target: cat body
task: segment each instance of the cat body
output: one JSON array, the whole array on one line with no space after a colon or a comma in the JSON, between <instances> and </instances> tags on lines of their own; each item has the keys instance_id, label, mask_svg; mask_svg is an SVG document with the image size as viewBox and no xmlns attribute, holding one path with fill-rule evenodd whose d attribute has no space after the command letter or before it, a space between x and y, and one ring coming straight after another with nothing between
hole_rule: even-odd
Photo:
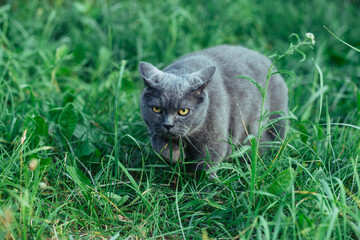
<instances>
[{"instance_id":1,"label":"cat body","mask_svg":"<svg viewBox=\"0 0 360 240\"><path fill-rule=\"evenodd\" d=\"M235 76L245 76L254 80L265 89L266 80L271 63L266 57L256 52L240 46L234 46L222 45L185 55L161 71L149 63L140 62L139 67L140 73L145 83L146 87L141 97L140 105L143 118L148 127L153 149L171 163L176 163L181 158L196 162L193 166L193 170L202 169L209 169L216 165L233 150L229 141L235 144L243 144L249 133L256 136L259 130L259 123L262 101L262 97L259 90L254 84L247 80ZM282 111L286 116L288 109L288 89L283 79L278 73L270 77L263 111L274 112ZM264 132L261 137L261 141L273 141L276 135L284 137L286 121L282 120ZM278 118L280 114L270 115L270 118ZM184 146L182 154L180 145Z\"/></svg>"}]
</instances>

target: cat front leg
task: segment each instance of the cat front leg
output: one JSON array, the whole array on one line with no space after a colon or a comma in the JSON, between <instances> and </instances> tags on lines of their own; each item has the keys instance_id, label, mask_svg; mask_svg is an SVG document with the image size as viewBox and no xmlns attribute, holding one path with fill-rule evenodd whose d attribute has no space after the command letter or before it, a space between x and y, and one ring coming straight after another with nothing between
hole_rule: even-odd
<instances>
[{"instance_id":1,"label":"cat front leg","mask_svg":"<svg viewBox=\"0 0 360 240\"><path fill-rule=\"evenodd\" d=\"M152 140L152 146L154 150L158 153L168 162L174 164L181 160L181 158L185 159L185 153L181 153L180 141L172 139L168 139L161 137L154 137Z\"/></svg>"},{"instance_id":2,"label":"cat front leg","mask_svg":"<svg viewBox=\"0 0 360 240\"><path fill-rule=\"evenodd\" d=\"M199 154L197 158L201 161L195 165L195 172L200 170L204 170L208 172L209 174L209 178L212 179L217 178L216 171L212 170L215 167L219 165L225 157L228 149L228 147L227 143L218 141L220 142L213 143L210 145L203 146L202 151L201 149L202 154Z\"/></svg>"}]
</instances>

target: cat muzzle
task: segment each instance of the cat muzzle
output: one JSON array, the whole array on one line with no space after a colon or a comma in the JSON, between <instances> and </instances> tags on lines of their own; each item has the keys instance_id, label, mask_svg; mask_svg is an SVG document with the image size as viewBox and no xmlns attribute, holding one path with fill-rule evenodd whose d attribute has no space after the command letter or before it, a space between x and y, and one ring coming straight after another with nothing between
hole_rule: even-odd
<instances>
[{"instance_id":1,"label":"cat muzzle","mask_svg":"<svg viewBox=\"0 0 360 240\"><path fill-rule=\"evenodd\" d=\"M163 124L163 126L167 129L168 133L173 126L174 128L174 125L170 124Z\"/></svg>"}]
</instances>

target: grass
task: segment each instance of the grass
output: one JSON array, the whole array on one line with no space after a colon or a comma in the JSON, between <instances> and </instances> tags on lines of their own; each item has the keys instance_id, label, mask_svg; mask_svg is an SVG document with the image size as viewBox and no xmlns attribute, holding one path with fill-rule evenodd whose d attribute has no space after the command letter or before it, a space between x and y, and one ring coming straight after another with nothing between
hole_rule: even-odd
<instances>
[{"instance_id":1,"label":"grass","mask_svg":"<svg viewBox=\"0 0 360 240\"><path fill-rule=\"evenodd\" d=\"M88 0L18 1L14 0L1 5L0 12L0 239L290 239L357 239L360 235L360 123L359 56L358 3L354 1L332 1L318 0L310 2L286 1L211 1L202 2L186 1L136 1ZM284 141L272 144L274 150L261 157L251 156L247 147L234 146L234 154L218 168L219 180L209 181L206 176L193 177L182 172L182 166L170 167L150 149L148 135L139 110L139 96L143 86L136 69L140 59L164 67L182 54L222 43L240 44L259 51L267 55L284 56L280 59L274 57L277 68L283 70L289 90L291 117L290 128ZM313 32L316 43L312 49L303 44L306 32ZM356 48L349 47L337 38Z\"/></svg>"}]
</instances>

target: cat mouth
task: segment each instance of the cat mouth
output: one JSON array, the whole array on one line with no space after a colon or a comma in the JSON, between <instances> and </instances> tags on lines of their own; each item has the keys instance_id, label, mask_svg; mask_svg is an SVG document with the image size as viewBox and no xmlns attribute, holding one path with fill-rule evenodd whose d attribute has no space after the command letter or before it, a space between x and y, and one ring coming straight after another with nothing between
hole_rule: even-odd
<instances>
[{"instance_id":1,"label":"cat mouth","mask_svg":"<svg viewBox=\"0 0 360 240\"><path fill-rule=\"evenodd\" d=\"M167 131L164 135L173 139L177 139L181 137L181 135L174 133L168 131L168 133Z\"/></svg>"},{"instance_id":2,"label":"cat mouth","mask_svg":"<svg viewBox=\"0 0 360 240\"><path fill-rule=\"evenodd\" d=\"M176 132L174 132L170 130L171 131L167 131L163 133L164 136L172 139L177 140L182 137L186 135L185 134Z\"/></svg>"},{"instance_id":3,"label":"cat mouth","mask_svg":"<svg viewBox=\"0 0 360 240\"><path fill-rule=\"evenodd\" d=\"M160 134L165 137L173 139L178 139L182 137L186 136L187 133L185 129L161 129Z\"/></svg>"}]
</instances>

